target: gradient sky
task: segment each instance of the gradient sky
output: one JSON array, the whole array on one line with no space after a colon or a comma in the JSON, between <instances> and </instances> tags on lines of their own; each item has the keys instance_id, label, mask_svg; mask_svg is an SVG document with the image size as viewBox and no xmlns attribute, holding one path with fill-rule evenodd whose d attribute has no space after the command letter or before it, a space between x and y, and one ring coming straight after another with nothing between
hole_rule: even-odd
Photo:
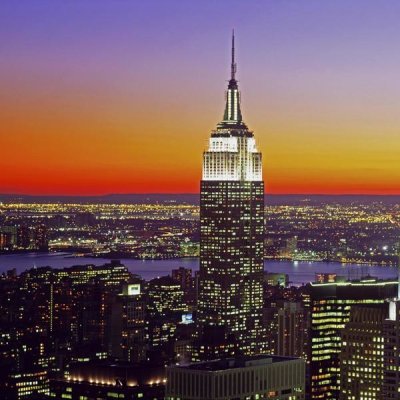
<instances>
[{"instance_id":1,"label":"gradient sky","mask_svg":"<svg viewBox=\"0 0 400 400\"><path fill-rule=\"evenodd\" d=\"M88 1L8 1L2 0L0 8L0 192L36 194L91 194L157 192L198 192L202 157L211 130L223 116L224 93L229 75L230 34L234 26L236 33L238 74L244 120L255 133L264 158L264 176L267 193L359 193L400 194L400 1L337 0L187 1L162 0L158 1Z\"/></svg>"}]
</instances>

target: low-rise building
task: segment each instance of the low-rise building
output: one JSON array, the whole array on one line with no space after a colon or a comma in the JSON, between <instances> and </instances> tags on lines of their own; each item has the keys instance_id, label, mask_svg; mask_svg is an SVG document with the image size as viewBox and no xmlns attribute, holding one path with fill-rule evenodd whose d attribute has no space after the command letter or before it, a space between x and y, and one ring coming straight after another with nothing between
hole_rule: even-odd
<instances>
[{"instance_id":1,"label":"low-rise building","mask_svg":"<svg viewBox=\"0 0 400 400\"><path fill-rule=\"evenodd\" d=\"M163 400L165 393L165 367L162 365L153 365L146 363L139 364L123 363L93 362L72 364L67 377L63 379L50 380L50 395L55 399L88 400L92 399L101 400L114 400L115 398L126 399L142 399Z\"/></svg>"},{"instance_id":2,"label":"low-rise building","mask_svg":"<svg viewBox=\"0 0 400 400\"><path fill-rule=\"evenodd\" d=\"M298 400L305 399L305 361L297 358L277 357L264 355L239 358L231 358L181 365L175 365L167 367L167 376L166 395L165 400L202 400L207 399L220 400L261 399Z\"/></svg>"}]
</instances>

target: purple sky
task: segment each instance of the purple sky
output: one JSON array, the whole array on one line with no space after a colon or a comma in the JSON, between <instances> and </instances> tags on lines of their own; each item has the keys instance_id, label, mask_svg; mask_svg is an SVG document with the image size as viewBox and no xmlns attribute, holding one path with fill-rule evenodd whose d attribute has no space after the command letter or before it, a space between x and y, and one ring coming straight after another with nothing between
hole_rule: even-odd
<instances>
[{"instance_id":1,"label":"purple sky","mask_svg":"<svg viewBox=\"0 0 400 400\"><path fill-rule=\"evenodd\" d=\"M119 162L128 154L115 147L93 148L92 156L101 159L108 158L110 167L133 178L127 186L110 179L104 188L94 184L92 192L151 190L138 178L155 173L146 163L150 154L141 159L137 149L149 145L145 140L135 141L140 135L153 136L161 165L159 181L164 183L169 175L176 176L185 160L177 152L187 151L186 175L170 184L178 191L195 191L198 180L202 149L210 131L222 116L224 91L229 74L230 33L233 27L236 31L238 76L243 102L244 119L256 133L265 161L267 187L273 192L400 192L400 170L398 166L400 118L400 23L400 1L313 1L183 1L162 0L158 1L12 1L2 0L0 8L0 111L4 132L0 145L9 150L0 167L12 171L12 163L25 163L40 175L40 168L35 166L43 148L49 153L60 150L51 143L51 135L60 135L61 144L66 137L76 142L77 162L82 168L49 162L49 169L62 168L71 172L68 185L57 187L57 192L80 193L87 181L82 181L76 187L71 184L85 175L88 181L105 166L84 171L84 154L78 155L81 142L87 147L105 124L110 129L100 134L125 148L132 146L132 163L139 174L136 180L133 169ZM0 178L0 191L45 192L50 190L51 180L29 184L31 178L20 173L3 184ZM18 144L32 140L38 147L20 148ZM307 187L303 176L311 177ZM168 145L172 154L162 152Z\"/></svg>"}]
</instances>

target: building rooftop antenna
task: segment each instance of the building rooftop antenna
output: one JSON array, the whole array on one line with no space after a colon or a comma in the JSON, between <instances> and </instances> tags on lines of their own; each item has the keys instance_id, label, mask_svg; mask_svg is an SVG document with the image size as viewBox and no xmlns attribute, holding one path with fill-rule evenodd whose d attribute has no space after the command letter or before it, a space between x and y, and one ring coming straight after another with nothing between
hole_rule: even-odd
<instances>
[{"instance_id":1,"label":"building rooftop antenna","mask_svg":"<svg viewBox=\"0 0 400 400\"><path fill-rule=\"evenodd\" d=\"M235 80L236 71L235 54L235 37L234 30L232 30L232 43L231 62L231 80Z\"/></svg>"}]
</instances>

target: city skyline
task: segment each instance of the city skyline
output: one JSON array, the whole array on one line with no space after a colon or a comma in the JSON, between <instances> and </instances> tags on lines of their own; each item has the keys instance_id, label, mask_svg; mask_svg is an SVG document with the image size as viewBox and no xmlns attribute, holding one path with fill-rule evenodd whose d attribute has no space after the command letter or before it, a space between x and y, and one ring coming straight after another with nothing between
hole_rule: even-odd
<instances>
[{"instance_id":1,"label":"city skyline","mask_svg":"<svg viewBox=\"0 0 400 400\"><path fill-rule=\"evenodd\" d=\"M397 73L400 60L396 50L396 38L400 36L395 17L400 6L393 1L379 7L372 1L330 4L269 2L233 3L227 18L225 3L188 3L175 2L117 3L102 2L79 4L43 1L34 4L5 2L0 12L4 21L0 33L9 40L2 46L0 113L3 123L0 148L7 151L0 160L1 175L0 193L91 195L113 193L198 193L201 173L199 148L206 148L207 133L211 122L222 118L223 83L220 77L228 77L229 35L235 27L241 64L238 74L245 106L242 111L251 124L249 128L257 132L260 150L264 155L264 169L266 193L379 194L400 194L400 171L397 165L399 146L397 131L400 124L397 111L400 95Z\"/></svg>"},{"instance_id":2,"label":"city skyline","mask_svg":"<svg viewBox=\"0 0 400 400\"><path fill-rule=\"evenodd\" d=\"M398 166L400 86L396 42L400 29L397 20L400 5L391 0L378 7L372 0L324 2L238 1L129 0L6 2L0 10L0 34L5 39L0 47L0 117L5 134L0 135L0 394L3 400L113 400L117 399L160 400L385 400L397 398L400 391L400 173Z\"/></svg>"}]
</instances>

